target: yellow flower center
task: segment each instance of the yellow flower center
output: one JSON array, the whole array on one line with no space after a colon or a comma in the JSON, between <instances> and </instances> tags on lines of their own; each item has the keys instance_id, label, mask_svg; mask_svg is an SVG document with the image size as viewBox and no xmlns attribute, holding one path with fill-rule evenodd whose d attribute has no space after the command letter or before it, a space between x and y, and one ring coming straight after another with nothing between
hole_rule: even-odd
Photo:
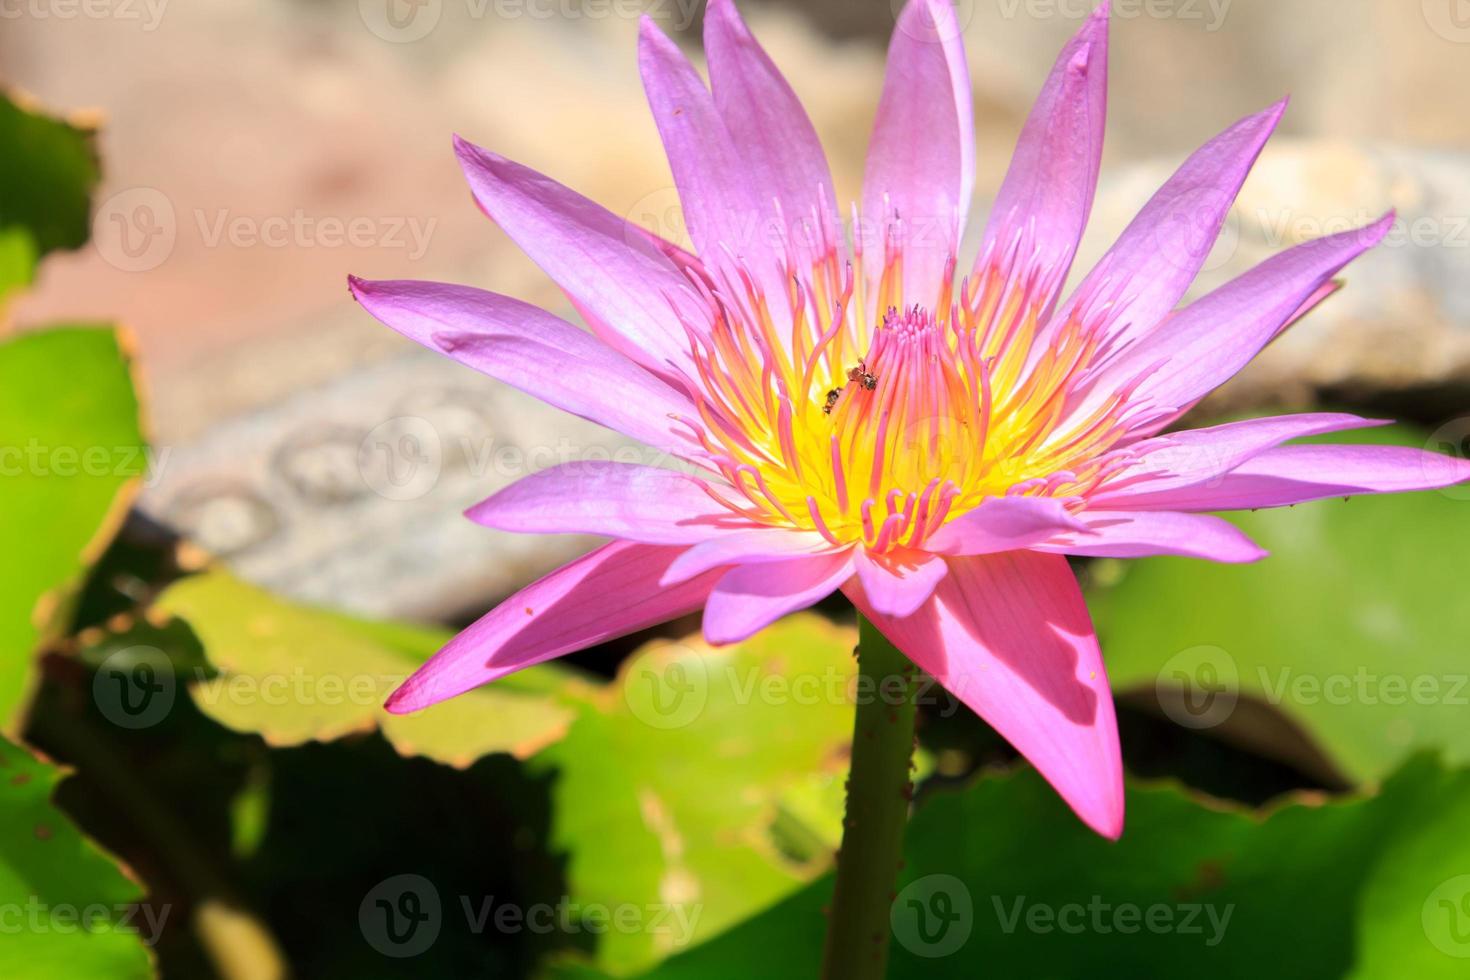
<instances>
[{"instance_id":1,"label":"yellow flower center","mask_svg":"<svg viewBox=\"0 0 1470 980\"><path fill-rule=\"evenodd\" d=\"M835 544L863 544L874 553L921 545L928 534L992 496L1020 493L1073 497L1085 493L1109 468L1105 453L1124 432L1121 394L1079 413L1079 383L1097 350L1096 334L1074 320L1042 331L1037 277L1012 274L1017 247L960 284L957 296L947 284L932 305L901 306L902 257L891 249L870 307L850 265L830 246L808 276L791 278L790 296L778 298L779 321L747 276L738 290L708 290L718 314L705 337L693 341L704 447L741 496L726 504L758 523L818 531ZM863 310L883 311L870 319Z\"/></svg>"}]
</instances>

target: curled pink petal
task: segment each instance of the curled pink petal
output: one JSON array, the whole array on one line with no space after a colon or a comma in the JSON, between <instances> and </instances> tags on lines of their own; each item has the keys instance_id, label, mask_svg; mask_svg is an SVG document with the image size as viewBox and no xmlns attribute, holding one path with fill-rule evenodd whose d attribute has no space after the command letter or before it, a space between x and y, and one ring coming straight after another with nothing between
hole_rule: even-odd
<instances>
[{"instance_id":1,"label":"curled pink petal","mask_svg":"<svg viewBox=\"0 0 1470 980\"><path fill-rule=\"evenodd\" d=\"M789 84L741 19L733 0L710 0L705 13L704 43L715 105L750 172L750 181L763 197L773 198L780 203L781 230L799 252L812 258L841 224L828 163L812 123Z\"/></svg>"},{"instance_id":2,"label":"curled pink petal","mask_svg":"<svg viewBox=\"0 0 1470 980\"><path fill-rule=\"evenodd\" d=\"M1394 493L1448 487L1470 480L1470 461L1429 451L1397 446L1349 445L1304 445L1278 447L1258 454L1218 480L1154 495L1151 505L1183 511L1237 510L1287 506L1312 500L1372 493Z\"/></svg>"},{"instance_id":3,"label":"curled pink petal","mask_svg":"<svg viewBox=\"0 0 1470 980\"><path fill-rule=\"evenodd\" d=\"M467 517L484 526L517 533L577 533L594 534L650 544L693 544L730 528L750 526L713 499L704 481L678 471L649 466L602 461L580 461L555 466L523 478L467 511Z\"/></svg>"},{"instance_id":4,"label":"curled pink petal","mask_svg":"<svg viewBox=\"0 0 1470 980\"><path fill-rule=\"evenodd\" d=\"M1068 511L1065 501L1051 497L1008 496L990 498L946 525L926 540L925 547L933 552L955 556L978 555L1030 547L1044 542L1065 531L1086 531L1086 526Z\"/></svg>"},{"instance_id":5,"label":"curled pink petal","mask_svg":"<svg viewBox=\"0 0 1470 980\"><path fill-rule=\"evenodd\" d=\"M1205 263L1240 187L1286 108L1285 100L1239 121L1196 151L1149 201L1055 316L1058 325L1072 319L1104 322L1110 348L1121 349L1148 335L1175 307Z\"/></svg>"},{"instance_id":6,"label":"curled pink petal","mask_svg":"<svg viewBox=\"0 0 1470 980\"><path fill-rule=\"evenodd\" d=\"M1291 439L1381 425L1387 423L1342 413L1307 413L1251 419L1201 429L1185 430L1142 441L1129 448L1131 462L1115 471L1089 498L1090 508L1151 510L1168 493L1183 487L1212 482L1251 458Z\"/></svg>"},{"instance_id":7,"label":"curled pink petal","mask_svg":"<svg viewBox=\"0 0 1470 980\"><path fill-rule=\"evenodd\" d=\"M1208 515L1167 512L1089 510L1082 515L1086 533L1065 532L1035 550L1053 553L1092 557L1132 558L1162 555L1192 557L1227 563L1250 563L1265 557L1267 553L1230 522Z\"/></svg>"},{"instance_id":8,"label":"curled pink petal","mask_svg":"<svg viewBox=\"0 0 1470 980\"><path fill-rule=\"evenodd\" d=\"M697 412L689 398L597 339L531 304L470 287L428 282L400 281L375 282L349 277L352 294L377 319L412 340L560 408L655 447L687 453L691 447L686 435L671 420L677 416L692 416Z\"/></svg>"},{"instance_id":9,"label":"curled pink petal","mask_svg":"<svg viewBox=\"0 0 1470 980\"><path fill-rule=\"evenodd\" d=\"M929 602L908 618L883 616L868 603L861 589L844 589L861 611L904 653L999 732L1027 758L1090 827L1107 838L1117 838L1122 832L1124 809L1122 767L1112 697L1093 629L1077 583L1064 557L1022 551L950 560L950 574L940 582Z\"/></svg>"},{"instance_id":10,"label":"curled pink petal","mask_svg":"<svg viewBox=\"0 0 1470 980\"><path fill-rule=\"evenodd\" d=\"M758 528L747 530L734 530L711 537L692 546L671 563L663 579L666 584L675 584L701 574L710 569L726 566L765 563L839 552L847 549L835 548L822 536L813 532L802 533L780 528Z\"/></svg>"},{"instance_id":11,"label":"curled pink petal","mask_svg":"<svg viewBox=\"0 0 1470 980\"><path fill-rule=\"evenodd\" d=\"M730 283L738 281L738 269L748 270L761 283L767 296L784 296L786 287L771 237L781 231L773 225L774 209L770 195L757 189L750 169L715 106L712 95L685 55L646 15L640 22L639 61L646 92L677 184L685 221L702 263L711 268L730 267Z\"/></svg>"},{"instance_id":12,"label":"curled pink petal","mask_svg":"<svg viewBox=\"0 0 1470 980\"><path fill-rule=\"evenodd\" d=\"M660 579L681 549L615 541L591 552L524 588L456 636L391 695L384 707L397 714L416 711L532 665L676 618L701 608L721 573L714 570L673 586L660 585Z\"/></svg>"},{"instance_id":13,"label":"curled pink petal","mask_svg":"<svg viewBox=\"0 0 1470 980\"><path fill-rule=\"evenodd\" d=\"M1016 264L1004 270L1009 276L1035 276L1038 284L1030 300L1044 318L1051 310L1087 224L1099 174L1106 113L1109 2L1104 2L1096 9L1073 39L1064 47L1023 128L1008 171L995 200L975 270L977 276L986 275L987 265L1004 263L1009 249L1017 249Z\"/></svg>"},{"instance_id":14,"label":"curled pink petal","mask_svg":"<svg viewBox=\"0 0 1470 980\"><path fill-rule=\"evenodd\" d=\"M622 353L662 374L672 369L683 371L689 363L686 323L700 322L706 308L673 264L625 221L547 177L456 137L455 147L475 198L488 215L564 290L601 338Z\"/></svg>"},{"instance_id":15,"label":"curled pink petal","mask_svg":"<svg viewBox=\"0 0 1470 980\"><path fill-rule=\"evenodd\" d=\"M900 307L938 294L947 263L954 257L968 211L974 184L974 134L972 96L961 28L948 0L908 0L899 16L889 49L887 73L869 148L863 185L864 261L874 292L884 264L884 240L894 236L902 242L902 296L891 296L891 305Z\"/></svg>"},{"instance_id":16,"label":"curled pink petal","mask_svg":"<svg viewBox=\"0 0 1470 980\"><path fill-rule=\"evenodd\" d=\"M875 556L859 551L854 558L854 564L864 593L870 606L886 616L903 617L913 614L931 595L948 570L946 562L938 556L917 551L901 551Z\"/></svg>"},{"instance_id":17,"label":"curled pink petal","mask_svg":"<svg viewBox=\"0 0 1470 980\"><path fill-rule=\"evenodd\" d=\"M1185 308L1108 367L1101 388L1139 377L1143 378L1132 398L1156 404L1169 420L1235 375L1265 346L1304 305L1321 298L1321 290L1331 285L1332 278L1349 262L1382 240L1391 227L1395 216L1391 212L1372 225L1306 242L1275 256Z\"/></svg>"},{"instance_id":18,"label":"curled pink petal","mask_svg":"<svg viewBox=\"0 0 1470 980\"><path fill-rule=\"evenodd\" d=\"M709 643L720 645L744 640L786 614L805 608L835 592L852 574L852 557L845 553L733 567L721 577L710 594L704 613L703 632Z\"/></svg>"}]
</instances>

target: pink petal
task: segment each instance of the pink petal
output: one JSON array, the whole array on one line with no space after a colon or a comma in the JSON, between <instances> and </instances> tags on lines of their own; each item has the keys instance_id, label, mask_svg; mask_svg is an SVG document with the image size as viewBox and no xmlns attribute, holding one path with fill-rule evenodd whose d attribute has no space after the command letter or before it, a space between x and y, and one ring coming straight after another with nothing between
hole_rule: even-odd
<instances>
[{"instance_id":1,"label":"pink petal","mask_svg":"<svg viewBox=\"0 0 1470 980\"><path fill-rule=\"evenodd\" d=\"M930 601L909 618L897 619L875 612L860 589L844 588L854 603L898 648L989 723L1035 766L1088 825L1105 837L1116 838L1122 831L1124 803L1121 760L1112 699L1093 628L1075 579L1064 557L1020 551L950 560L950 573L939 585Z\"/></svg>"},{"instance_id":2,"label":"pink petal","mask_svg":"<svg viewBox=\"0 0 1470 980\"><path fill-rule=\"evenodd\" d=\"M701 261L708 267L727 270L730 284L739 283L739 269L749 270L772 300L786 295L785 277L780 272L774 245L782 239L774 223L774 209L769 193L757 191L752 172L721 118L709 89L677 46L646 15L640 22L639 62L645 89L678 188L685 221Z\"/></svg>"},{"instance_id":3,"label":"pink petal","mask_svg":"<svg viewBox=\"0 0 1470 980\"><path fill-rule=\"evenodd\" d=\"M352 294L377 319L410 339L555 406L660 449L688 452L692 446L670 416L698 417L690 399L596 338L547 312L520 301L467 286L411 281L368 281L349 276Z\"/></svg>"},{"instance_id":4,"label":"pink petal","mask_svg":"<svg viewBox=\"0 0 1470 980\"><path fill-rule=\"evenodd\" d=\"M732 0L710 0L705 12L704 43L715 104L750 173L752 184L780 203L784 229L797 244L799 253L812 258L841 226L829 167L815 130L790 85L747 28Z\"/></svg>"},{"instance_id":5,"label":"pink petal","mask_svg":"<svg viewBox=\"0 0 1470 980\"><path fill-rule=\"evenodd\" d=\"M1263 452L1214 482L1153 495L1149 505L1188 511L1251 509L1283 506L1320 499L1370 493L1389 493L1441 488L1470 480L1470 461L1409 447L1353 445L1303 445L1279 447Z\"/></svg>"},{"instance_id":6,"label":"pink petal","mask_svg":"<svg viewBox=\"0 0 1470 980\"><path fill-rule=\"evenodd\" d=\"M854 564L864 593L871 608L885 615L899 617L911 615L930 598L939 582L949 572L945 560L936 555L910 551L873 556L859 548L854 558Z\"/></svg>"},{"instance_id":7,"label":"pink petal","mask_svg":"<svg viewBox=\"0 0 1470 980\"><path fill-rule=\"evenodd\" d=\"M708 598L703 619L703 633L709 642L717 645L742 641L786 614L808 607L836 591L853 573L849 554L837 554L735 567L729 570L718 582Z\"/></svg>"},{"instance_id":8,"label":"pink petal","mask_svg":"<svg viewBox=\"0 0 1470 980\"><path fill-rule=\"evenodd\" d=\"M1126 451L1135 461L1113 473L1089 498L1089 508L1147 510L1161 507L1159 494L1217 479L1247 460L1290 439L1388 424L1342 413L1305 413L1294 415L1249 419L1207 428L1180 431L1137 442Z\"/></svg>"},{"instance_id":9,"label":"pink petal","mask_svg":"<svg viewBox=\"0 0 1470 980\"><path fill-rule=\"evenodd\" d=\"M1228 563L1250 563L1265 557L1267 553L1229 522L1207 515L1167 512L1125 511L1114 512L1088 509L1082 516L1088 533L1067 532L1034 549L1051 553L1095 557L1132 558L1160 555L1173 555L1199 558Z\"/></svg>"},{"instance_id":10,"label":"pink petal","mask_svg":"<svg viewBox=\"0 0 1470 980\"><path fill-rule=\"evenodd\" d=\"M898 18L888 52L887 71L866 163L862 204L864 264L869 281L874 283L883 266L882 234L895 216L903 221L904 271L902 304L932 305L937 299L946 264L956 252L974 187L974 138L972 96L960 25L948 0L909 0Z\"/></svg>"},{"instance_id":11,"label":"pink petal","mask_svg":"<svg viewBox=\"0 0 1470 980\"><path fill-rule=\"evenodd\" d=\"M1342 280L1338 279L1322 284L1282 325L1278 331L1278 335L1313 311L1327 299L1336 294L1344 285Z\"/></svg>"},{"instance_id":12,"label":"pink petal","mask_svg":"<svg viewBox=\"0 0 1470 980\"><path fill-rule=\"evenodd\" d=\"M751 526L714 500L701 480L687 474L658 467L602 461L580 461L552 467L523 478L467 511L468 518L484 526L517 533L580 533L601 535L650 544L690 544L706 539L726 528Z\"/></svg>"},{"instance_id":13,"label":"pink petal","mask_svg":"<svg viewBox=\"0 0 1470 980\"><path fill-rule=\"evenodd\" d=\"M1008 171L998 193L976 265L977 276L987 264L1001 262L1013 247L1023 266L1009 270L1011 276L1039 276L1038 292L1034 299L1043 317L1049 312L1064 281L1087 222L1095 192L1104 137L1106 107L1109 2L1098 7L1073 39L1064 47L1025 124Z\"/></svg>"},{"instance_id":14,"label":"pink petal","mask_svg":"<svg viewBox=\"0 0 1470 980\"><path fill-rule=\"evenodd\" d=\"M1045 541L1065 530L1083 530L1084 526L1067 509L1064 501L1056 498L1027 496L989 497L976 507L946 524L924 542L925 550L952 556L978 555L1023 548Z\"/></svg>"},{"instance_id":15,"label":"pink petal","mask_svg":"<svg viewBox=\"0 0 1470 980\"><path fill-rule=\"evenodd\" d=\"M614 541L591 552L521 590L455 637L390 696L384 707L397 714L416 711L532 665L676 618L700 608L722 573L712 571L671 588L658 582L680 549Z\"/></svg>"},{"instance_id":16,"label":"pink petal","mask_svg":"<svg viewBox=\"0 0 1470 980\"><path fill-rule=\"evenodd\" d=\"M1271 258L1180 311L1107 368L1097 386L1106 391L1151 371L1134 393L1134 399L1153 402L1166 419L1171 419L1232 377L1262 349L1305 304L1321 298L1322 291L1347 263L1379 242L1393 225L1393 212L1372 225L1303 243Z\"/></svg>"},{"instance_id":17,"label":"pink petal","mask_svg":"<svg viewBox=\"0 0 1470 980\"><path fill-rule=\"evenodd\" d=\"M759 564L795 558L834 553L843 550L835 547L819 533L775 527L764 527L750 530L735 530L720 534L692 546L674 561L664 577L665 584L675 584L713 568L747 564Z\"/></svg>"},{"instance_id":18,"label":"pink petal","mask_svg":"<svg viewBox=\"0 0 1470 980\"><path fill-rule=\"evenodd\" d=\"M710 319L704 304L671 262L629 223L547 177L456 137L455 148L476 200L529 257L560 286L602 339L634 360L662 374L692 372L686 323L702 326Z\"/></svg>"},{"instance_id":19,"label":"pink petal","mask_svg":"<svg viewBox=\"0 0 1470 980\"><path fill-rule=\"evenodd\" d=\"M1240 120L1194 153L1152 198L1053 319L1055 326L1074 316L1085 323L1105 322L1112 349L1124 348L1152 331L1176 306L1204 264L1243 181L1286 107L1285 100L1264 111Z\"/></svg>"}]
</instances>

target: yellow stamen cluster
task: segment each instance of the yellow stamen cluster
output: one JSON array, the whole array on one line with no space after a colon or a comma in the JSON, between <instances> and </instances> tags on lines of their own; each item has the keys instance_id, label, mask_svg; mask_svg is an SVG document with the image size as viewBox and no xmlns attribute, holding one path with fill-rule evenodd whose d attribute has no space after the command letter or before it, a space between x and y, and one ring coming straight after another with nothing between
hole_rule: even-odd
<instances>
[{"instance_id":1,"label":"yellow stamen cluster","mask_svg":"<svg viewBox=\"0 0 1470 980\"><path fill-rule=\"evenodd\" d=\"M1038 273L1026 274L1021 246L981 264L976 274L925 303L902 304L902 250L887 247L882 271L866 291L836 248L829 246L804 276L790 276L790 293L774 305L743 275L736 290L703 284L715 316L706 331L690 329L697 378L692 379L704 449L741 496L723 502L757 523L818 531L835 545L862 544L877 553L918 546L941 525L993 496L1022 492L1072 498L1085 494L1109 468L1106 453L1124 433L1123 395L1103 399L1091 409L1079 412L1079 381L1098 353L1097 333L1075 319L1049 325Z\"/></svg>"}]
</instances>

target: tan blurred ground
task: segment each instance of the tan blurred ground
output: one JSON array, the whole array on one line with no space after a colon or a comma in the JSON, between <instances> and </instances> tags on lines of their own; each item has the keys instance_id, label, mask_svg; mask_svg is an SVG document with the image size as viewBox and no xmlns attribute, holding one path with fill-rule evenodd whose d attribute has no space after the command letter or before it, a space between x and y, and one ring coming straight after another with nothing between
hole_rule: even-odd
<instances>
[{"instance_id":1,"label":"tan blurred ground","mask_svg":"<svg viewBox=\"0 0 1470 980\"><path fill-rule=\"evenodd\" d=\"M668 184L653 128L643 107L633 57L636 22L590 0L586 17L533 17L529 11L575 10L570 0L501 5L522 15L471 17L473 0L443 0L438 26L421 42L388 44L366 29L356 3L219 0L166 3L154 28L141 1L123 9L139 18L12 18L0 40L5 76L56 107L103 110L108 193L143 185L163 191L175 208L180 234L167 262L145 273L120 273L93 251L51 262L37 295L18 314L22 319L53 315L120 316L139 331L151 370L160 379L196 356L284 331L305 332L302 317L342 315L341 276L350 269L371 275L466 276L537 295L527 269L467 202L447 142L455 130L550 171L618 211ZM1468 147L1470 130L1462 94L1470 89L1470 46L1437 36L1417 0L1176 0L1120 0L1115 14L1109 163L1186 151L1226 121L1290 92L1294 101L1282 134L1323 140ZM750 17L794 79L852 193L881 75L880 44L893 22L888 0L818 0L775 7L747 3ZM1057 49L1085 7L1080 0L962 0L980 118L981 197L994 190L1022 115ZM223 213L254 220L300 213L316 218L379 218L386 238L393 218L434 224L429 249L415 261L411 242L356 249L298 241L283 247L210 244L209 231ZM647 6L678 24L690 0L654 0Z\"/></svg>"}]
</instances>

